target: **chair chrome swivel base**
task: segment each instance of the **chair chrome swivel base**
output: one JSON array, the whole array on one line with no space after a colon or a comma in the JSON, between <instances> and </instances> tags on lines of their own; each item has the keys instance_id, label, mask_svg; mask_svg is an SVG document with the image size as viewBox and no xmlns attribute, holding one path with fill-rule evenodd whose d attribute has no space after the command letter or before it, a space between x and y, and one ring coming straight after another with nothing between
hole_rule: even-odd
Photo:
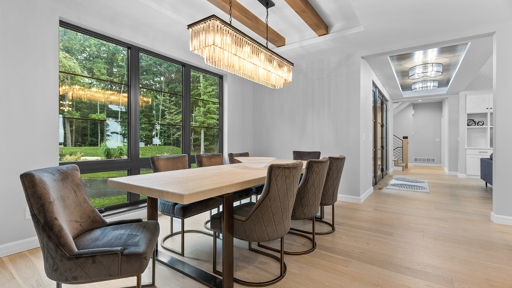
<instances>
[{"instance_id":1,"label":"chair chrome swivel base","mask_svg":"<svg viewBox=\"0 0 512 288\"><path fill-rule=\"evenodd\" d=\"M320 216L316 216L316 222L318 222L326 224L330 226L331 230L324 232L313 232L317 235L326 235L331 234L335 232L335 219L334 221L335 212L334 203L332 206L332 223L330 223L324 220L322 220L324 217L324 210L325 206L321 206L321 214ZM302 229L291 228L291 230L307 234L312 234L312 231L300 230Z\"/></svg>"},{"instance_id":2,"label":"chair chrome swivel base","mask_svg":"<svg viewBox=\"0 0 512 288\"><path fill-rule=\"evenodd\" d=\"M253 252L269 257L279 262L280 262L280 275L272 280L261 282L251 282L245 281L235 277L233 282L246 286L260 287L272 285L282 280L286 276L287 270L286 264L284 261L284 237L279 240L281 240L281 249L276 251L280 252L280 257L271 254L257 249L252 248L252 242L248 242L248 249ZM216 232L214 232L213 243L213 273L222 276L222 272L217 270L217 241Z\"/></svg>"},{"instance_id":3,"label":"chair chrome swivel base","mask_svg":"<svg viewBox=\"0 0 512 288\"><path fill-rule=\"evenodd\" d=\"M184 257L185 247L185 238L184 240L185 233L199 233L208 236L212 237L214 235L213 234L200 230L184 230L184 220L186 219L180 219L181 221L181 227L182 231L174 232L173 225L173 221L174 217L169 217L171 218L170 223L170 229L171 233L162 238L161 243L162 248L169 251ZM181 235L181 249L177 250L166 245L165 242L168 239L177 235Z\"/></svg>"},{"instance_id":4,"label":"chair chrome swivel base","mask_svg":"<svg viewBox=\"0 0 512 288\"><path fill-rule=\"evenodd\" d=\"M303 255L308 254L316 250L317 246L316 240L315 237L315 217L314 217L310 219L293 219L296 220L312 220L312 237L291 230L296 230L292 228L291 229L288 233L291 234L295 235L308 239L312 244L312 248L302 251L284 251L284 254L291 255ZM258 241L258 246L275 252L279 252L281 251L277 249L266 245L264 245L259 242Z\"/></svg>"},{"instance_id":5,"label":"chair chrome swivel base","mask_svg":"<svg viewBox=\"0 0 512 288\"><path fill-rule=\"evenodd\" d=\"M87 281L79 283L75 283L77 284L81 284L94 283L106 281L115 280L132 277L136 277L137 282L136 286L130 286L125 288L135 288L152 287L156 287L156 282L155 280L156 276L155 272L156 266L156 248L153 252L152 259L152 282L147 284L143 284L141 283L142 279L142 275L140 274L122 277L118 277L97 281ZM62 283L56 282L56 288L61 288L63 287Z\"/></svg>"}]
</instances>

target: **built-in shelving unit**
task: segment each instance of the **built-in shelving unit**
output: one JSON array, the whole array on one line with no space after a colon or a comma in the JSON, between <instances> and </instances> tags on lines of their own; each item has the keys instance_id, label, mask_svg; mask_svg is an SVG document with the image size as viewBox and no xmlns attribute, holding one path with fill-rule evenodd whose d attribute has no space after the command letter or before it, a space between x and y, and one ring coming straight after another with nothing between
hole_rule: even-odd
<instances>
[{"instance_id":1,"label":"built-in shelving unit","mask_svg":"<svg viewBox=\"0 0 512 288\"><path fill-rule=\"evenodd\" d=\"M466 174L471 177L475 177L480 175L480 158L489 157L492 152L493 144L492 140L493 132L493 95L489 93L476 93L466 95ZM468 126L468 120L473 119L476 123L481 122L479 126Z\"/></svg>"}]
</instances>

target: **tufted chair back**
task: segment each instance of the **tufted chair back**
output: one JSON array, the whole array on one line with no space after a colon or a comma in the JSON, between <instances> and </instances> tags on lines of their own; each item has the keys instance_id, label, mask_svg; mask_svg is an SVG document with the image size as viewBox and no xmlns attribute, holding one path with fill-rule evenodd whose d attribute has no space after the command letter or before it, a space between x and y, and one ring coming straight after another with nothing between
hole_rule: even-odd
<instances>
[{"instance_id":1,"label":"tufted chair back","mask_svg":"<svg viewBox=\"0 0 512 288\"><path fill-rule=\"evenodd\" d=\"M61 248L68 256L74 254L77 250L74 239L87 231L107 226L107 222L93 206L86 195L81 179L79 168L75 165L61 166L29 171L20 175L21 181L29 208L33 223L38 233L40 243L43 239L49 239ZM40 246L45 246L42 242ZM41 233L45 235L39 235Z\"/></svg>"},{"instance_id":2,"label":"tufted chair back","mask_svg":"<svg viewBox=\"0 0 512 288\"><path fill-rule=\"evenodd\" d=\"M213 166L224 165L223 159L223 155L220 153L217 153L213 154L200 154L196 155L196 160L197 168Z\"/></svg>"},{"instance_id":3,"label":"tufted chair back","mask_svg":"<svg viewBox=\"0 0 512 288\"><path fill-rule=\"evenodd\" d=\"M325 157L323 159L317 160L316 159L308 160L306 166L300 185L299 185L291 219L301 220L302 219L310 219L316 216L319 207L326 178L327 171L329 166L329 159Z\"/></svg>"},{"instance_id":4,"label":"tufted chair back","mask_svg":"<svg viewBox=\"0 0 512 288\"><path fill-rule=\"evenodd\" d=\"M321 153L320 151L293 151L293 160L299 160L306 161L312 159L320 159Z\"/></svg>"},{"instance_id":5,"label":"tufted chair back","mask_svg":"<svg viewBox=\"0 0 512 288\"><path fill-rule=\"evenodd\" d=\"M278 239L284 236L290 229L291 215L296 195L303 164L299 161L287 164L271 164L268 168L265 186L261 197L243 222L235 221L235 229L234 233L235 237L249 241L258 242L263 242Z\"/></svg>"},{"instance_id":6,"label":"tufted chair back","mask_svg":"<svg viewBox=\"0 0 512 288\"><path fill-rule=\"evenodd\" d=\"M188 169L188 155L183 154L181 155L161 156L157 156L151 157L151 165L155 173L160 172L179 170L184 169Z\"/></svg>"},{"instance_id":7,"label":"tufted chair back","mask_svg":"<svg viewBox=\"0 0 512 288\"><path fill-rule=\"evenodd\" d=\"M338 191L345 162L346 158L342 154L338 157L329 157L329 166L324 186L321 200L320 205L325 206L333 205L337 201L338 197Z\"/></svg>"},{"instance_id":8,"label":"tufted chair back","mask_svg":"<svg viewBox=\"0 0 512 288\"><path fill-rule=\"evenodd\" d=\"M241 152L239 153L229 153L228 155L230 163L231 164L235 164L242 163L242 162L234 158L237 157L250 157L249 154L249 152Z\"/></svg>"}]
</instances>

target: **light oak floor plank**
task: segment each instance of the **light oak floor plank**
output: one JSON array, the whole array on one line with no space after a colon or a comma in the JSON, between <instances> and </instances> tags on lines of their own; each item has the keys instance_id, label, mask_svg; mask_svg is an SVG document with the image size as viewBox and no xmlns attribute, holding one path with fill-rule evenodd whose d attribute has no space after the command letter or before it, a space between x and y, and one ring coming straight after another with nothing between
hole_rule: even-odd
<instances>
[{"instance_id":1,"label":"light oak floor plank","mask_svg":"<svg viewBox=\"0 0 512 288\"><path fill-rule=\"evenodd\" d=\"M512 287L512 227L492 223L489 216L492 209L492 187L486 188L483 181L476 179L463 179L448 175L441 169L434 167L411 167L405 171L395 172L382 180L363 204L340 202L336 203L336 233L317 237L317 251L303 256L286 256L288 273L284 280L272 287L367 287L491 288ZM0 259L0 287L54 287L54 283L45 277L41 249L34 249ZM247 250L247 242L235 240L235 273L237 277L250 281L264 281L277 277L279 266L277 262ZM212 237L196 234L186 234L186 256L184 260L210 273L212 268ZM203 287L198 283L157 263L157 287ZM394 175L428 180L431 193L422 193L385 189ZM286 249L296 251L308 249L311 243L301 237L286 235ZM91 284L79 285L75 287L122 287L136 284L134 278ZM209 214L205 213L186 220L186 229L201 229ZM169 217L159 216L162 237L169 232ZM293 221L292 226L303 229L312 229L309 221ZM176 248L180 248L180 238L169 239L167 244ZM221 267L221 240L218 240L218 267ZM317 222L317 231L327 231L329 227ZM331 221L330 208L326 208L326 220ZM150 281L149 267L142 279ZM274 241L266 244L278 248L278 242ZM175 220L175 229L180 229L179 221Z\"/></svg>"}]
</instances>

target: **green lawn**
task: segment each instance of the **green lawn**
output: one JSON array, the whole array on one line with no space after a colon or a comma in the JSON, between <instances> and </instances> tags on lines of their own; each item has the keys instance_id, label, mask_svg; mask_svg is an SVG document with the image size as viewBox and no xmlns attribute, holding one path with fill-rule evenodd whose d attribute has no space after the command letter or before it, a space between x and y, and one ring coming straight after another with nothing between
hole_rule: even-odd
<instances>
[{"instance_id":1,"label":"green lawn","mask_svg":"<svg viewBox=\"0 0 512 288\"><path fill-rule=\"evenodd\" d=\"M104 197L98 198L89 198L89 199L95 208L99 208L118 204L127 202L127 196L125 195L121 195L119 196Z\"/></svg>"},{"instance_id":2,"label":"green lawn","mask_svg":"<svg viewBox=\"0 0 512 288\"><path fill-rule=\"evenodd\" d=\"M181 154L181 148L172 146L146 146L144 147L140 147L140 157L148 157L155 156L158 154L163 155L161 154L167 153L171 155ZM104 157L103 153L100 151L100 147L59 147L65 155L76 155L77 152L84 153L81 157Z\"/></svg>"},{"instance_id":3,"label":"green lawn","mask_svg":"<svg viewBox=\"0 0 512 288\"><path fill-rule=\"evenodd\" d=\"M89 198L89 199L95 208L100 208L104 207L123 203L127 202L127 196L125 195L122 195L118 196L105 197L97 198ZM146 197L148 196L142 195L140 195L140 200L148 198Z\"/></svg>"}]
</instances>

